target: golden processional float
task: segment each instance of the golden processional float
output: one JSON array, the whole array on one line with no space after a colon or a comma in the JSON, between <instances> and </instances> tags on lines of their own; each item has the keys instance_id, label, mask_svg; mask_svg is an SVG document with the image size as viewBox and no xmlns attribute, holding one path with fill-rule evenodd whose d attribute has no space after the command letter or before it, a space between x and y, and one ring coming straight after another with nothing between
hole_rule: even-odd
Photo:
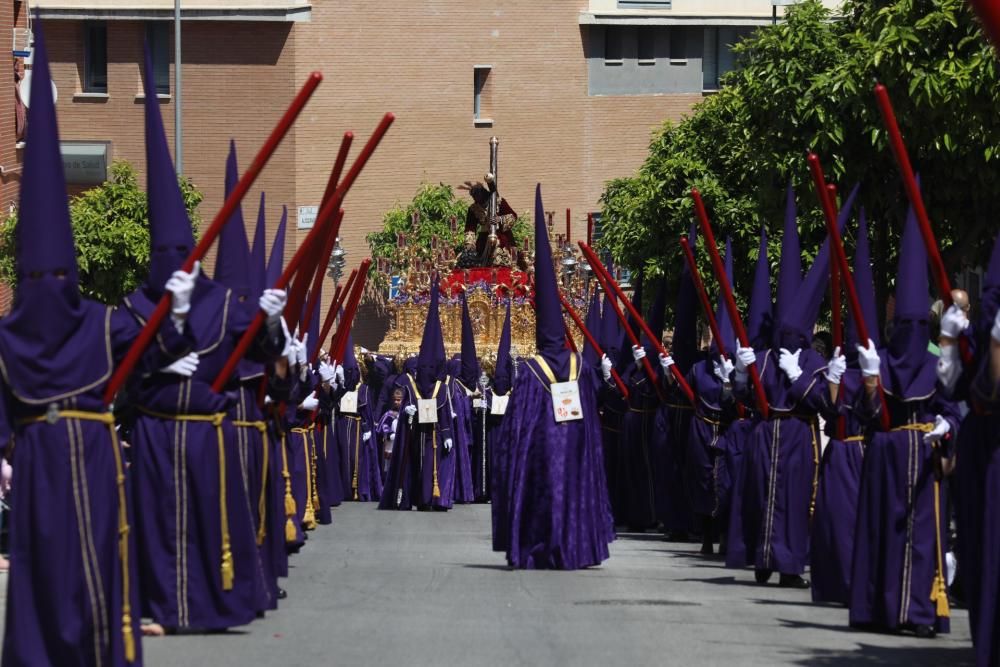
<instances>
[{"instance_id":1,"label":"golden processional float","mask_svg":"<svg viewBox=\"0 0 1000 667\"><path fill-rule=\"evenodd\" d=\"M384 275L393 277L387 306L391 327L378 349L379 354L406 356L418 353L426 320L433 276L440 276L439 312L446 353L449 357L460 352L462 333L462 293L467 299L478 353L482 358L491 359L495 357L506 314L507 302L511 305L511 355L524 357L535 354L535 317L533 304L534 251L532 238L525 238L518 248L511 230L517 215L498 194L497 164L498 140L494 136L490 141L490 169L485 178L486 183L469 184L475 202L470 206L462 244L457 250L435 236L431 242L431 259L424 259L425 251L414 242L412 233L399 233L392 256L378 260L377 269ZM591 268L570 241L571 212L567 209L566 234L554 234L554 212L546 212L549 238L553 241L553 259L563 295L582 318L586 317L592 291L596 287ZM583 336L568 314L563 312L566 329L578 351L584 349ZM451 220L452 233L458 233L457 220ZM419 217L414 213L413 230L419 227ZM593 224L588 218L588 238Z\"/></svg>"}]
</instances>

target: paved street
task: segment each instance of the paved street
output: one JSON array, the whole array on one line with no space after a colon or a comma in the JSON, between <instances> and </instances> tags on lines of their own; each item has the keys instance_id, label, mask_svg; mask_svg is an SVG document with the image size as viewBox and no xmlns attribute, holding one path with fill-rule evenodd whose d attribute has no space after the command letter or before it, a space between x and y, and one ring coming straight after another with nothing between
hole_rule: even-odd
<instances>
[{"instance_id":1,"label":"paved street","mask_svg":"<svg viewBox=\"0 0 1000 667\"><path fill-rule=\"evenodd\" d=\"M169 637L144 641L146 663L149 667L278 665L285 667L328 665L373 665L446 667L450 665L778 665L972 665L966 613L953 613L954 634L932 640L858 633L846 627L847 610L811 604L808 593L754 585L751 572L736 573L694 554L695 545L670 545L655 535L622 536L612 546L612 557L602 568L570 573L508 571L501 555L492 553L488 544L489 506L463 506L446 514L378 512L372 504L348 504L335 510L335 524L312 533L306 548L293 561L292 575L285 585L290 596L281 609L249 627L222 635Z\"/></svg>"}]
</instances>

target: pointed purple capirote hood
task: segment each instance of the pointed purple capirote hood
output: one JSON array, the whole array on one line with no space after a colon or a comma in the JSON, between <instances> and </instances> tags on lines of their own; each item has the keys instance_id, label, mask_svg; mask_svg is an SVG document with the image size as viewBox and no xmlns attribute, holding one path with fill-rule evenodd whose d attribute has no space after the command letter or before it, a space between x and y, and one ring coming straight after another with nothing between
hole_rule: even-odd
<instances>
[{"instance_id":1,"label":"pointed purple capirote hood","mask_svg":"<svg viewBox=\"0 0 1000 667\"><path fill-rule=\"evenodd\" d=\"M156 92L151 55L147 44L145 51L144 85L145 129L148 209L151 247L149 275L146 282L146 293L155 298L162 294L164 285L174 271L178 270L195 245L192 229L168 147Z\"/></svg>"},{"instance_id":2,"label":"pointed purple capirote hood","mask_svg":"<svg viewBox=\"0 0 1000 667\"><path fill-rule=\"evenodd\" d=\"M508 299L506 306L506 313L503 327L499 338L493 382L494 391L499 394L506 394L512 387L511 333L511 303Z\"/></svg>"},{"instance_id":3,"label":"pointed purple capirote hood","mask_svg":"<svg viewBox=\"0 0 1000 667\"><path fill-rule=\"evenodd\" d=\"M873 274L871 264L870 245L868 237L866 214L864 207L860 208L853 272L853 280L869 337L874 341L876 347L880 347L880 340ZM851 322L850 310L848 310L848 318L845 325L846 356L851 357L856 356L856 345L858 341L855 329Z\"/></svg>"},{"instance_id":4,"label":"pointed purple capirote hood","mask_svg":"<svg viewBox=\"0 0 1000 667\"><path fill-rule=\"evenodd\" d=\"M830 284L830 272L831 250L828 236L820 248L809 271L797 291L793 302L782 311L776 347L791 349L806 347L811 343L820 308ZM850 215L860 186L855 184L838 215L837 224L841 234Z\"/></svg>"},{"instance_id":5,"label":"pointed purple capirote hood","mask_svg":"<svg viewBox=\"0 0 1000 667\"><path fill-rule=\"evenodd\" d=\"M431 286L430 304L428 308L426 321L417 361L416 382L418 390L424 398L430 398L434 388L436 381L443 378L446 359L439 313L439 304L440 292L439 279L435 277Z\"/></svg>"},{"instance_id":6,"label":"pointed purple capirote hood","mask_svg":"<svg viewBox=\"0 0 1000 667\"><path fill-rule=\"evenodd\" d=\"M22 402L41 403L72 395L84 388L95 385L110 374L112 367L105 306L81 298L72 227L68 206L48 57L41 21L35 21L32 97L27 117L27 137L21 182L19 218L15 231L15 260L18 279L12 312L0 320L0 372L8 386Z\"/></svg>"},{"instance_id":7,"label":"pointed purple capirote hood","mask_svg":"<svg viewBox=\"0 0 1000 667\"><path fill-rule=\"evenodd\" d=\"M724 347L729 357L734 359L736 344L734 328L726 307L724 297L720 294L718 298L715 316ZM731 287L733 285L733 253L732 238L726 239L725 271ZM718 347L713 340L712 349L713 356L718 355Z\"/></svg>"},{"instance_id":8,"label":"pointed purple capirote hood","mask_svg":"<svg viewBox=\"0 0 1000 667\"><path fill-rule=\"evenodd\" d=\"M784 318L786 309L794 305L799 287L802 281L802 267L800 242L797 227L797 214L794 188L790 182L787 190L784 229L781 244L781 251L775 308L775 321L780 323Z\"/></svg>"},{"instance_id":9,"label":"pointed purple capirote hood","mask_svg":"<svg viewBox=\"0 0 1000 667\"><path fill-rule=\"evenodd\" d=\"M698 295L692 275L685 260L682 266L676 305L672 343L670 352L680 371L685 375L699 358L699 351L697 325L698 311L700 307ZM697 251L698 224L691 223L687 239L693 254Z\"/></svg>"},{"instance_id":10,"label":"pointed purple capirote hood","mask_svg":"<svg viewBox=\"0 0 1000 667\"><path fill-rule=\"evenodd\" d=\"M746 323L747 333L751 346L755 349L764 349L769 347L774 332L770 278L770 266L768 258L768 245L766 229L762 227L757 261L754 274L748 315Z\"/></svg>"},{"instance_id":11,"label":"pointed purple capirote hood","mask_svg":"<svg viewBox=\"0 0 1000 667\"><path fill-rule=\"evenodd\" d=\"M565 330L553 261L551 247L548 237L541 192L541 187L539 183L536 187L535 202L535 302L536 324L536 351L547 362L558 381L564 381L568 378L570 353L566 348Z\"/></svg>"},{"instance_id":12,"label":"pointed purple capirote hood","mask_svg":"<svg viewBox=\"0 0 1000 667\"><path fill-rule=\"evenodd\" d=\"M461 351L461 367L460 378L463 384L471 390L477 386L481 372L475 343L475 339L466 296L463 292L462 299L462 328Z\"/></svg>"},{"instance_id":13,"label":"pointed purple capirote hood","mask_svg":"<svg viewBox=\"0 0 1000 667\"><path fill-rule=\"evenodd\" d=\"M285 238L288 214L287 213L287 207L283 207L282 214L271 248L266 269L265 281L265 289L273 287L278 281L284 269L284 256Z\"/></svg>"},{"instance_id":14,"label":"pointed purple capirote hood","mask_svg":"<svg viewBox=\"0 0 1000 667\"><path fill-rule=\"evenodd\" d=\"M250 260L251 284L251 294L257 298L267 286L264 285L266 274L266 230L265 193L261 192L259 208Z\"/></svg>"},{"instance_id":15,"label":"pointed purple capirote hood","mask_svg":"<svg viewBox=\"0 0 1000 667\"><path fill-rule=\"evenodd\" d=\"M214 277L215 281L230 289L239 302L245 305L248 311L253 313L257 308L256 298L252 298L252 277L250 253L247 243L246 231L241 207L237 206L219 236ZM226 163L225 186L225 195L227 199L239 180L235 142L231 140L230 148Z\"/></svg>"}]
</instances>

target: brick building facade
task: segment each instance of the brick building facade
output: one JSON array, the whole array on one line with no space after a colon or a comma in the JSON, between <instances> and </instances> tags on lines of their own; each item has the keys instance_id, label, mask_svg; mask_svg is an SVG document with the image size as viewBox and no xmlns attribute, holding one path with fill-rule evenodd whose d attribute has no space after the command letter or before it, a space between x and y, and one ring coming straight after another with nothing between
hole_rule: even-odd
<instances>
[{"instance_id":1,"label":"brick building facade","mask_svg":"<svg viewBox=\"0 0 1000 667\"><path fill-rule=\"evenodd\" d=\"M306 232L296 229L298 207L317 206L343 131L355 131L355 155L385 110L394 112L398 119L346 201L342 237L351 267L367 253L364 235L380 227L382 214L396 202L408 200L423 181L457 184L482 177L488 165L488 137L499 136L502 192L518 211L531 209L534 183L542 182L547 209L574 211L574 234L582 234L607 180L633 172L644 159L651 132L666 119L678 119L715 87L720 73L733 65L728 43L773 18L771 0L656 1L596 0L523 0L398 2L274 0L182 0L183 170L205 194L201 215L209 220L222 202L224 162L229 139L236 139L242 168L246 166L278 116L310 71L321 70L325 79L296 126L245 201L244 215L254 221L260 189L266 190L269 228L276 226L282 205L288 205L293 239L285 246L289 256ZM141 173L144 169L140 65L143 40L157 44L157 84L162 86L161 105L168 135L174 131L172 0L33 0L45 21L63 141L108 142L109 159L129 159ZM370 345L377 343L384 324L370 316L355 340Z\"/></svg>"}]
</instances>

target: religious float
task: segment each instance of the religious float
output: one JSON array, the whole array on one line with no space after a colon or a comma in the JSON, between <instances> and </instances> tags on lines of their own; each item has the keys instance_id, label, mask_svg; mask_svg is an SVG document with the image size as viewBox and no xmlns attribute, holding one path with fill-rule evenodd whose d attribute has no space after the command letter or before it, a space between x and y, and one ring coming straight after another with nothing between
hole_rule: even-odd
<instances>
[{"instance_id":1,"label":"religious float","mask_svg":"<svg viewBox=\"0 0 1000 667\"><path fill-rule=\"evenodd\" d=\"M416 239L416 232L399 232L390 256L377 258L375 268L390 284L387 306L390 323L388 332L378 349L380 354L406 356L418 352L426 318L431 286L435 275L440 278L440 318L448 357L461 352L462 294L467 298L478 353L485 359L495 355L505 318L507 302L511 305L512 355L529 356L535 353L535 317L533 306L534 251L532 238L525 236L519 244L514 241L513 226L518 217L499 193L497 181L497 138L490 140L490 170L483 183L466 183L474 202L469 208L463 232L456 217L450 218L450 238L459 240L455 246L447 238L431 237L430 252ZM562 293L581 319L586 317L592 290L596 288L591 269L570 237L570 212L567 208L566 234L555 234L555 213L547 212L549 237L553 244L553 256ZM584 338L568 313L563 312L567 331L578 351L583 349ZM410 227L416 231L422 222L415 212ZM588 217L588 241L593 223Z\"/></svg>"}]
</instances>

